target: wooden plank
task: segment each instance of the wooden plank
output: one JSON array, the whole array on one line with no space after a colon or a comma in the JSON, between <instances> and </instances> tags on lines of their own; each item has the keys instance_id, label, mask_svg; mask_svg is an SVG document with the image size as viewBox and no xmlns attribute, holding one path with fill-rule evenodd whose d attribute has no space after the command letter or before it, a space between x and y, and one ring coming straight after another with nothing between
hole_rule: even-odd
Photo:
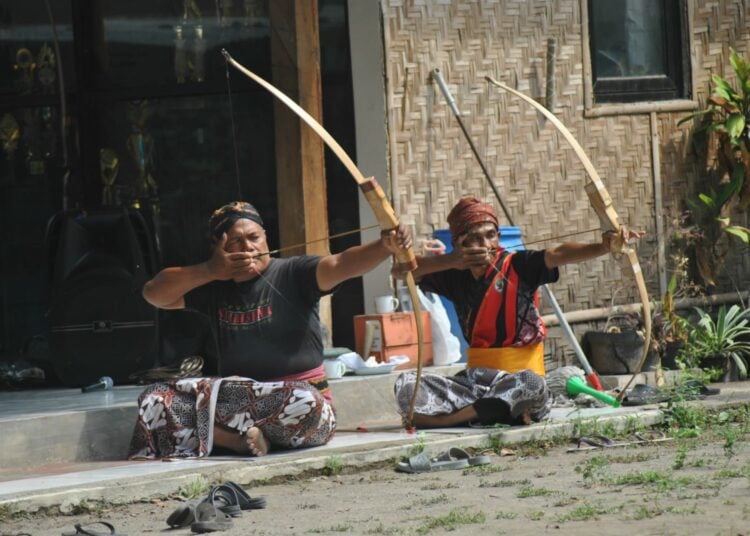
<instances>
[{"instance_id":1,"label":"wooden plank","mask_svg":"<svg viewBox=\"0 0 750 536\"><path fill-rule=\"evenodd\" d=\"M274 102L277 188L280 242L280 248L322 238L328 235L324 147L322 140L282 103ZM269 14L271 29L272 82L294 100L314 118L322 123L320 55L317 0L275 0L269 3ZM284 256L306 253L325 255L329 250L327 241L321 241L287 251Z\"/></svg>"}]
</instances>

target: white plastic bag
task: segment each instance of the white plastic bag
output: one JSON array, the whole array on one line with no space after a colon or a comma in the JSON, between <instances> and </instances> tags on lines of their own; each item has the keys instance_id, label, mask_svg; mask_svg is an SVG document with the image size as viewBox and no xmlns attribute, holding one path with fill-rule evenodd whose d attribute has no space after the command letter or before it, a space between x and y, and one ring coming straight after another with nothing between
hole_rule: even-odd
<instances>
[{"instance_id":1,"label":"white plastic bag","mask_svg":"<svg viewBox=\"0 0 750 536\"><path fill-rule=\"evenodd\" d=\"M423 309L429 311L431 318L432 339L433 347L433 364L437 366L443 366L458 362L461 358L460 340L451 332L451 324L445 308L439 296L433 293L424 293L419 289L417 289L421 304Z\"/></svg>"}]
</instances>

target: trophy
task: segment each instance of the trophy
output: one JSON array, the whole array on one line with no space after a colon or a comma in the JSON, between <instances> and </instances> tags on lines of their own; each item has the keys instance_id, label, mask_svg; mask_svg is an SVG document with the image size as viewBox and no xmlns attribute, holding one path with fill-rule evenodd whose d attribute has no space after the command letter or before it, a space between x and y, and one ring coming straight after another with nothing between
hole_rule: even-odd
<instances>
[{"instance_id":1,"label":"trophy","mask_svg":"<svg viewBox=\"0 0 750 536\"><path fill-rule=\"evenodd\" d=\"M183 34L183 28L180 24L175 27L175 33L174 70L177 83L181 84L185 82L187 77L188 66L186 44Z\"/></svg>"},{"instance_id":2,"label":"trophy","mask_svg":"<svg viewBox=\"0 0 750 536\"><path fill-rule=\"evenodd\" d=\"M37 57L37 77L45 93L54 93L53 85L57 77L55 69L56 67L56 62L53 50L45 42L42 46Z\"/></svg>"},{"instance_id":3,"label":"trophy","mask_svg":"<svg viewBox=\"0 0 750 536\"><path fill-rule=\"evenodd\" d=\"M9 161L13 159L13 156L18 146L18 142L21 135L19 126L13 115L7 112L0 120L0 141L6 154L6 156Z\"/></svg>"},{"instance_id":4,"label":"trophy","mask_svg":"<svg viewBox=\"0 0 750 536\"><path fill-rule=\"evenodd\" d=\"M12 68L20 73L20 77L17 82L21 93L30 93L33 87L33 75L36 65L32 52L26 48L20 48L16 54L16 62Z\"/></svg>"},{"instance_id":5,"label":"trophy","mask_svg":"<svg viewBox=\"0 0 750 536\"><path fill-rule=\"evenodd\" d=\"M196 25L195 28L194 55L194 63L193 67L194 73L194 78L196 82L202 82L205 77L205 59L206 43L203 36L203 29L202 25Z\"/></svg>"},{"instance_id":6,"label":"trophy","mask_svg":"<svg viewBox=\"0 0 750 536\"><path fill-rule=\"evenodd\" d=\"M128 151L136 166L137 176L132 188L132 195L135 207L140 208L140 199L146 199L155 198L159 187L150 172L153 164L153 138L146 130L146 121L151 113L146 100L130 102L128 116L131 123L131 133L128 137L126 143Z\"/></svg>"},{"instance_id":7,"label":"trophy","mask_svg":"<svg viewBox=\"0 0 750 536\"><path fill-rule=\"evenodd\" d=\"M119 169L119 160L116 153L113 149L103 148L100 151L100 172L101 180L104 185L102 196L102 204L106 206L115 204L114 193L114 186Z\"/></svg>"}]
</instances>

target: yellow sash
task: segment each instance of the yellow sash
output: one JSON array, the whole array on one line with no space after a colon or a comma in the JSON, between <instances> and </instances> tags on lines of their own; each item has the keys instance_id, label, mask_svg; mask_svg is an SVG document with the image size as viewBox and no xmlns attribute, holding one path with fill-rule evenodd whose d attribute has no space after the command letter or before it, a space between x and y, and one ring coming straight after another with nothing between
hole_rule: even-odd
<instances>
[{"instance_id":1,"label":"yellow sash","mask_svg":"<svg viewBox=\"0 0 750 536\"><path fill-rule=\"evenodd\" d=\"M529 369L540 375L545 376L543 343L533 345L518 347L488 348L467 348L467 366L471 368L481 367L502 370L509 372L517 372L521 370Z\"/></svg>"}]
</instances>

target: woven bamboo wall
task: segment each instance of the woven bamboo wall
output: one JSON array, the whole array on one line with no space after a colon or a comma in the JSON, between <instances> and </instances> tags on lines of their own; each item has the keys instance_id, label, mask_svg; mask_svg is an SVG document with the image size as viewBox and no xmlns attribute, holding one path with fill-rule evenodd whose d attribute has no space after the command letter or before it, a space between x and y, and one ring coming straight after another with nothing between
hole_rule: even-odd
<instances>
[{"instance_id":1,"label":"woven bamboo wall","mask_svg":"<svg viewBox=\"0 0 750 536\"><path fill-rule=\"evenodd\" d=\"M501 211L439 89L431 78L432 69L439 68L453 93L466 124L509 209L514 223L522 228L526 243L552 237L552 242L530 246L540 248L560 242L553 237L597 228L599 223L582 188L588 180L582 165L554 127L525 103L484 82L486 74L544 102L547 39L554 38L557 44L555 113L580 141L604 180L623 223L650 233L638 249L651 294L658 298L654 198L649 114L585 118L581 17L580 0L381 0L385 39L390 177L402 222L412 225L418 242L445 224L451 206L463 195L474 195L494 204ZM750 34L747 0L726 0L719 2L697 1L693 8L693 44L696 68L695 97L704 104L711 72L727 74L729 45L747 55ZM629 272L610 256L561 269L561 280L551 287L564 310L569 311L639 301ZM695 181L696 166L689 147L689 125L676 126L685 113L658 113L658 123L666 210L679 205L687 184ZM579 241L598 241L600 233L591 231L572 238ZM569 361L558 355L554 362ZM557 353L553 335L552 354Z\"/></svg>"}]
</instances>

